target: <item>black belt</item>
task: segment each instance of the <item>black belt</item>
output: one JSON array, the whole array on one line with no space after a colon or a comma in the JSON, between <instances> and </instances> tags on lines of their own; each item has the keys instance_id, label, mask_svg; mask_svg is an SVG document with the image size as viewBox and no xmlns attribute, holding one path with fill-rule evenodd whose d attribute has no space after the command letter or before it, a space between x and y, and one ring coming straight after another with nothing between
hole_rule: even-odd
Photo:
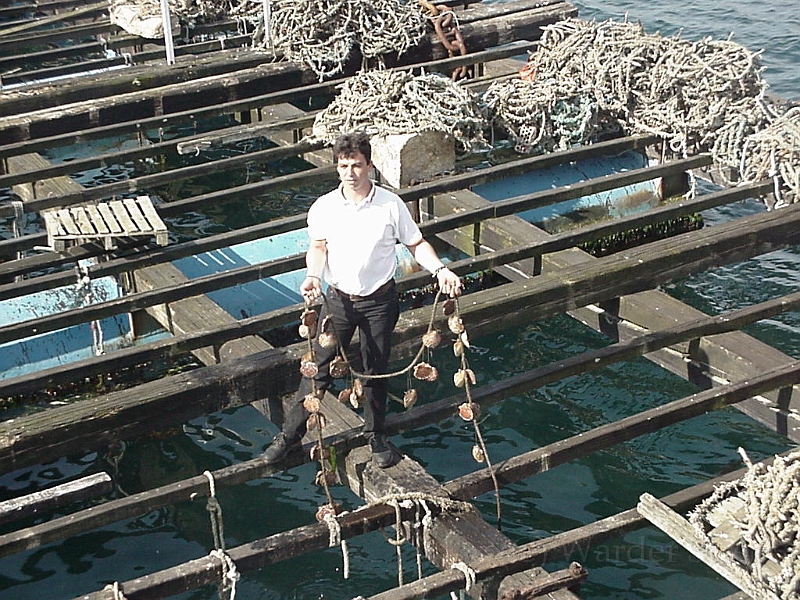
<instances>
[{"instance_id":1,"label":"black belt","mask_svg":"<svg viewBox=\"0 0 800 600\"><path fill-rule=\"evenodd\" d=\"M395 284L394 279L390 279L369 295L362 296L353 294L346 293L333 286L329 286L340 298L352 301L360 301L367 300L379 297L390 291Z\"/></svg>"}]
</instances>

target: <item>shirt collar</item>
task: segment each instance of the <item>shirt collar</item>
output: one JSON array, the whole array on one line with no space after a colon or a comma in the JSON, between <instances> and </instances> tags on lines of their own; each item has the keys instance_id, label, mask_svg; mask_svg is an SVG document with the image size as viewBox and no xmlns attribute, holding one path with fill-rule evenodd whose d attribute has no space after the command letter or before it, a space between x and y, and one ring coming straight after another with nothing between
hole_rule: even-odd
<instances>
[{"instance_id":1,"label":"shirt collar","mask_svg":"<svg viewBox=\"0 0 800 600\"><path fill-rule=\"evenodd\" d=\"M370 180L371 188L369 193L364 199L358 206L365 205L371 203L375 196L376 190L376 185L375 181ZM344 195L343 190L343 184L340 183L338 187L339 194L345 202L355 205L355 202L351 201Z\"/></svg>"}]
</instances>

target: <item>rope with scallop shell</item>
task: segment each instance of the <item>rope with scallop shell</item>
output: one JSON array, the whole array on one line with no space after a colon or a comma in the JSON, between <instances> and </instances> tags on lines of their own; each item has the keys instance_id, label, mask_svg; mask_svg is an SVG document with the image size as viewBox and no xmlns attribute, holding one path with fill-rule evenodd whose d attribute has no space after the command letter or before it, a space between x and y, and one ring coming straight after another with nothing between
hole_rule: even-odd
<instances>
[{"instance_id":1,"label":"rope with scallop shell","mask_svg":"<svg viewBox=\"0 0 800 600\"><path fill-rule=\"evenodd\" d=\"M298 334L307 341L308 350L300 360L300 373L312 380L312 390L302 401L308 413L307 430L316 434L316 442L310 457L319 461L320 467L314 482L324 487L328 503L318 510L317 519L321 521L340 512L341 508L332 498L329 487L336 482L336 457L333 450L324 446L322 432L326 420L322 411L321 394L313 377L318 373L313 342L314 338L322 348L337 347L337 355L329 365L329 374L335 379L349 378L349 384L338 393L338 400L357 409L363 397L363 381L369 379L382 379L408 375L419 381L432 382L439 380L439 371L430 361L431 351L442 344L443 336L434 325L440 302L441 290L437 290L430 317L416 354L406 366L394 372L382 374L369 374L356 371L347 356L347 352L337 335L330 313L319 322L317 311L307 305L301 313ZM480 427L480 405L471 398L471 387L477 384L476 375L469 365L467 355L470 345L467 329L461 316L456 298L447 298L441 305L443 315L447 318L447 328L455 337L452 342L452 351L460 361L459 368L453 373L453 384L465 392L465 401L457 408L460 418L473 425L476 439L471 455L479 463L486 462L494 486L496 501L496 513L499 529L501 525L501 507L499 486ZM418 390L410 382L401 402L405 409L411 408L419 398ZM323 294L323 303L328 301Z\"/></svg>"}]
</instances>

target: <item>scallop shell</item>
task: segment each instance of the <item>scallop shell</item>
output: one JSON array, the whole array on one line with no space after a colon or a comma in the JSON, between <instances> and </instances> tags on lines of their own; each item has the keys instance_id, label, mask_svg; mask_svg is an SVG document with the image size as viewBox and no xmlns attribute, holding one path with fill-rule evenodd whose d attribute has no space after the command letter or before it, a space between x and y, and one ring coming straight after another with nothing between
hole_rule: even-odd
<instances>
[{"instance_id":1,"label":"scallop shell","mask_svg":"<svg viewBox=\"0 0 800 600\"><path fill-rule=\"evenodd\" d=\"M316 364L312 361L303 360L300 366L300 370L301 374L305 377L312 378L318 373L318 368Z\"/></svg>"},{"instance_id":2,"label":"scallop shell","mask_svg":"<svg viewBox=\"0 0 800 600\"><path fill-rule=\"evenodd\" d=\"M425 381L436 381L438 378L438 370L433 366L424 362L422 362L415 365L413 374L415 378Z\"/></svg>"},{"instance_id":3,"label":"scallop shell","mask_svg":"<svg viewBox=\"0 0 800 600\"><path fill-rule=\"evenodd\" d=\"M473 385L477 384L476 383L476 377L474 373L471 369L459 369L453 374L454 385L460 388L465 387L466 383Z\"/></svg>"},{"instance_id":4,"label":"scallop shell","mask_svg":"<svg viewBox=\"0 0 800 600\"><path fill-rule=\"evenodd\" d=\"M456 314L452 314L448 319L448 327L451 332L457 335L461 334L465 330L463 322L460 316Z\"/></svg>"},{"instance_id":5,"label":"scallop shell","mask_svg":"<svg viewBox=\"0 0 800 600\"><path fill-rule=\"evenodd\" d=\"M453 344L453 352L456 357L460 357L463 356L465 347L463 343L459 337Z\"/></svg>"},{"instance_id":6,"label":"scallop shell","mask_svg":"<svg viewBox=\"0 0 800 600\"><path fill-rule=\"evenodd\" d=\"M443 304L443 312L445 316L451 315L455 312L456 308L456 302L453 298L448 298Z\"/></svg>"},{"instance_id":7,"label":"scallop shell","mask_svg":"<svg viewBox=\"0 0 800 600\"><path fill-rule=\"evenodd\" d=\"M433 329L425 333L422 338L422 342L425 347L430 348L436 348L441 342L441 336L437 330Z\"/></svg>"},{"instance_id":8,"label":"scallop shell","mask_svg":"<svg viewBox=\"0 0 800 600\"><path fill-rule=\"evenodd\" d=\"M336 503L333 504L326 504L319 507L317 511L315 516L318 522L324 522L327 516L336 517L341 511L341 506Z\"/></svg>"},{"instance_id":9,"label":"scallop shell","mask_svg":"<svg viewBox=\"0 0 800 600\"><path fill-rule=\"evenodd\" d=\"M317 323L318 319L317 312L311 309L305 309L302 313L300 319L301 323L306 326L310 328L315 327Z\"/></svg>"},{"instance_id":10,"label":"scallop shell","mask_svg":"<svg viewBox=\"0 0 800 600\"><path fill-rule=\"evenodd\" d=\"M319 344L322 348L332 348L336 346L336 339L335 335L331 332L322 332L318 334L317 340Z\"/></svg>"},{"instance_id":11,"label":"scallop shell","mask_svg":"<svg viewBox=\"0 0 800 600\"><path fill-rule=\"evenodd\" d=\"M475 461L482 464L486 460L485 455L480 445L475 444L472 448L472 455Z\"/></svg>"},{"instance_id":12,"label":"scallop shell","mask_svg":"<svg viewBox=\"0 0 800 600\"><path fill-rule=\"evenodd\" d=\"M320 445L316 444L311 447L309 455L311 461L320 460ZM322 447L321 459L326 460L331 456L331 452L329 447Z\"/></svg>"},{"instance_id":13,"label":"scallop shell","mask_svg":"<svg viewBox=\"0 0 800 600\"><path fill-rule=\"evenodd\" d=\"M317 396L312 393L305 395L303 402L303 407L310 413L315 413L319 411L321 407L320 399L316 397Z\"/></svg>"},{"instance_id":14,"label":"scallop shell","mask_svg":"<svg viewBox=\"0 0 800 600\"><path fill-rule=\"evenodd\" d=\"M349 398L350 403L353 408L355 409L359 408L360 404L360 396L355 393L355 391L351 391Z\"/></svg>"},{"instance_id":15,"label":"scallop shell","mask_svg":"<svg viewBox=\"0 0 800 600\"><path fill-rule=\"evenodd\" d=\"M363 385L360 379L355 379L352 385L353 392L359 399L364 395Z\"/></svg>"},{"instance_id":16,"label":"scallop shell","mask_svg":"<svg viewBox=\"0 0 800 600\"><path fill-rule=\"evenodd\" d=\"M352 389L348 387L340 391L338 395L338 400L342 403L346 403L350 401L350 397L352 393Z\"/></svg>"},{"instance_id":17,"label":"scallop shell","mask_svg":"<svg viewBox=\"0 0 800 600\"><path fill-rule=\"evenodd\" d=\"M418 398L418 392L414 388L408 390L404 393L403 400L403 406L407 409L413 406L417 402Z\"/></svg>"},{"instance_id":18,"label":"scallop shell","mask_svg":"<svg viewBox=\"0 0 800 600\"><path fill-rule=\"evenodd\" d=\"M307 420L307 431L314 431L318 426L322 431L326 424L326 420L324 416L321 412L315 412L310 414Z\"/></svg>"},{"instance_id":19,"label":"scallop shell","mask_svg":"<svg viewBox=\"0 0 800 600\"><path fill-rule=\"evenodd\" d=\"M479 417L480 413L480 407L477 403L471 402L467 402L469 403L464 403L459 406L459 416L464 420L469 422Z\"/></svg>"},{"instance_id":20,"label":"scallop shell","mask_svg":"<svg viewBox=\"0 0 800 600\"><path fill-rule=\"evenodd\" d=\"M319 330L324 333L328 333L332 331L332 315L326 315L322 320L319 327Z\"/></svg>"},{"instance_id":21,"label":"scallop shell","mask_svg":"<svg viewBox=\"0 0 800 600\"><path fill-rule=\"evenodd\" d=\"M298 328L298 333L301 338L305 339L309 339L313 337L312 332L312 328L302 323Z\"/></svg>"},{"instance_id":22,"label":"scallop shell","mask_svg":"<svg viewBox=\"0 0 800 600\"><path fill-rule=\"evenodd\" d=\"M329 372L332 378L340 378L344 377L348 374L349 370L348 364L346 362L341 356L336 356L331 362L329 366Z\"/></svg>"},{"instance_id":23,"label":"scallop shell","mask_svg":"<svg viewBox=\"0 0 800 600\"><path fill-rule=\"evenodd\" d=\"M336 484L336 473L332 471L323 470L317 472L315 479L315 484L320 486L325 487Z\"/></svg>"}]
</instances>

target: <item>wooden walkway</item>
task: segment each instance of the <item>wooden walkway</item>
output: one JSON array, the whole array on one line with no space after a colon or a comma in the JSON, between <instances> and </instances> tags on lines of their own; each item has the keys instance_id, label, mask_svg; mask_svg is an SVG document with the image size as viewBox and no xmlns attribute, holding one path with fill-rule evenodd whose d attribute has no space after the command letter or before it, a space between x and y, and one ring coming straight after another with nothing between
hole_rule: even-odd
<instances>
[{"instance_id":1,"label":"wooden walkway","mask_svg":"<svg viewBox=\"0 0 800 600\"><path fill-rule=\"evenodd\" d=\"M323 166L322 145L294 141L311 125L315 112L296 109L297 101L329 94L341 81L318 83L309 71L285 62L270 62L243 47L248 38L186 45L175 68L164 68L160 49L147 46L92 15L97 6L80 4L72 13L53 15L66 28L32 34L38 26L19 23L0 30L0 72L33 62L26 37L42 45L79 32L103 32L105 45L120 54L105 59L104 68L130 62L129 67L51 83L49 66L27 72L29 84L0 95L0 186L13 189L27 213L41 213L47 231L0 241L0 299L14 298L74 283L73 264L82 258L102 257L90 275L129 278L129 293L119 299L0 327L0 344L120 314L149 314L174 336L28 375L0 380L0 397L31 395L45 389L192 351L203 367L0 423L0 470L8 473L170 428L222 409L252 403L277 425L282 417L281 400L296 388L304 344L273 345L264 340L264 332L296 323L300 305L239 319L229 316L205 294L302 268L302 254L189 280L171 264L177 259L305 227L304 213L183 243L166 244L167 224L172 217L289 188L309 178L332 179L333 168L325 166L163 203L149 201L151 188L295 156ZM612 338L609 346L470 390L473 400L485 407L556 381L643 356L698 385L699 393L519 455L441 484L408 456L387 471L374 468L360 431L361 417L332 397L325 398L325 444L337 449L339 476L366 504L337 518L342 539L389 527L408 532L415 518L412 508L373 502L388 495L430 498L433 515L424 549L439 573L372 596L374 600L407 600L467 590L474 597L575 599L579 583L592 576L577 564L550 574L540 565L581 545L596 544L649 524L635 509L518 547L469 506L473 498L565 463L731 404L794 442L800 441L800 363L740 331L745 325L799 308L799 292L712 318L672 298L657 288L680 278L800 243L800 205L758 214L595 259L577 248L579 244L769 193L771 181L715 192L613 221L600 222L552 236L516 216L525 210L661 177L664 187L680 194L687 170L707 171L711 157L701 155L491 203L470 191L471 186L562 164L634 150L659 154L659 140L635 135L542 157L519 158L494 167L451 175L400 190L402 197L422 209L425 237L437 236L465 254L452 268L464 275L492 270L506 279L502 285L469 293L459 305L472 338L499 333L523 323L567 313ZM448 71L462 64L479 63L485 75L467 84L479 88L517 69L507 59L533 49L541 26L576 14L566 2L511 2L460 9L469 47L485 49L452 59L436 43L404 59L419 69ZM210 493L208 476L200 474L0 534L0 557L29 550ZM272 138L276 147L141 175L88 188L77 185L68 175L137 159L157 162L163 154L191 154L256 136ZM330 546L329 527L310 520L308 525L226 550L240 573ZM204 556L118 584L125 597L152 600L220 581L223 558ZM61 490L0 505L0 519L9 522L68 500L106 493L109 477L101 473L74 491ZM457 394L389 416L389 433L410 432L452 417L465 396ZM216 487L233 486L307 463L314 440L276 469L255 458L212 472ZM140 145L52 165L38 153L84 141L139 134ZM412 357L430 319L430 306L403 311L396 332L396 359ZM233 114L248 123L168 140L146 141L143 132ZM686 510L711 492L714 480L662 499L667 505ZM428 285L429 276L415 273L397 282L403 292ZM41 63L75 52L96 50L97 43L86 47L43 51ZM113 589L85 590L86 598L113 598ZM24 70L4 79L6 85L26 81ZM19 209L0 205L0 217L13 218ZM57 252L32 252L45 245Z\"/></svg>"}]
</instances>

